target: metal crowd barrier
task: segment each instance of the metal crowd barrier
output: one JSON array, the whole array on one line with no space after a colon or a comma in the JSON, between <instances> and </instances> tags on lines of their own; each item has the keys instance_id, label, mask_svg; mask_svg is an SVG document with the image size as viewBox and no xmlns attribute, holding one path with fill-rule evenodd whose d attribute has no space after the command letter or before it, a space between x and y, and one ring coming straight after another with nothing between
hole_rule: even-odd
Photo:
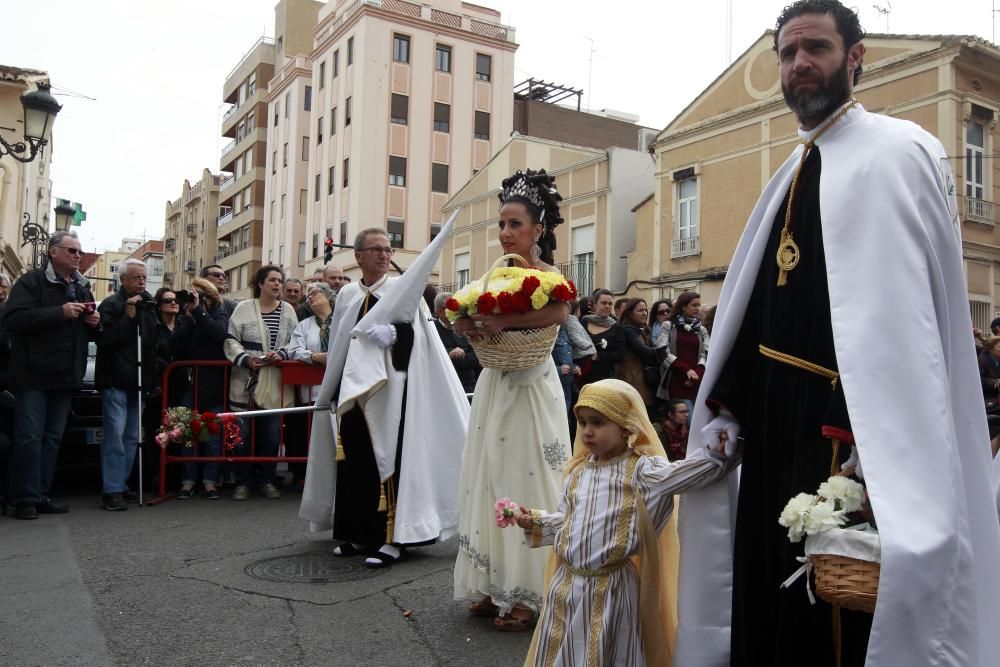
<instances>
[{"instance_id":1,"label":"metal crowd barrier","mask_svg":"<svg viewBox=\"0 0 1000 667\"><path fill-rule=\"evenodd\" d=\"M201 454L202 444L196 441L191 445L193 451L181 455L180 448L184 446L173 443L161 448L159 466L158 497L148 500L149 504L157 504L177 495L167 490L167 466L171 464L198 463L260 463L264 462L305 463L307 459L313 412L327 410L329 406L286 406L276 409L231 412L229 405L229 383L232 364L223 360L199 361L190 360L173 362L164 369L162 383L161 420L167 409L177 405L169 405L170 389L170 378L183 369L192 369L192 383L193 409L199 413L218 406L202 406L199 400L200 368L221 368L223 372L223 408L219 415L235 415L238 419L251 419L249 448L245 443L240 449L249 450L249 454L226 452L225 445L220 456L209 456ZM296 398L300 387L308 388L322 383L325 366L308 364L296 361L281 361L273 364L281 369L282 386L294 386ZM255 442L256 430L253 420L256 416L281 415L278 456L256 456ZM285 414L307 413L306 440L304 444L305 456L289 456L285 454Z\"/></svg>"}]
</instances>

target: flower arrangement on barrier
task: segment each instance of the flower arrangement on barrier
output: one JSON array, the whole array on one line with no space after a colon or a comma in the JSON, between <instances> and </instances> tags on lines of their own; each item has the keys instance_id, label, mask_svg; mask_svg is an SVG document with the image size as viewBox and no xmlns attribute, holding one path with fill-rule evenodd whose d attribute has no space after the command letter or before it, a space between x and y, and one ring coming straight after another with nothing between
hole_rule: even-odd
<instances>
[{"instance_id":1,"label":"flower arrangement on barrier","mask_svg":"<svg viewBox=\"0 0 1000 667\"><path fill-rule=\"evenodd\" d=\"M204 443L213 435L222 433L225 450L230 451L238 447L242 442L242 434L235 415L231 413L218 414L210 412L199 413L187 407L171 407L164 412L160 429L155 438L158 445L165 449L171 442L187 447L192 447L195 442Z\"/></svg>"},{"instance_id":2,"label":"flower arrangement on barrier","mask_svg":"<svg viewBox=\"0 0 1000 667\"><path fill-rule=\"evenodd\" d=\"M540 310L551 302L567 302L577 298L577 291L573 283L557 273L514 267L501 267L493 270L485 277L469 283L446 301L446 316L453 322L463 316L478 314L493 314L526 313L532 310ZM490 280L486 290L485 280Z\"/></svg>"}]
</instances>

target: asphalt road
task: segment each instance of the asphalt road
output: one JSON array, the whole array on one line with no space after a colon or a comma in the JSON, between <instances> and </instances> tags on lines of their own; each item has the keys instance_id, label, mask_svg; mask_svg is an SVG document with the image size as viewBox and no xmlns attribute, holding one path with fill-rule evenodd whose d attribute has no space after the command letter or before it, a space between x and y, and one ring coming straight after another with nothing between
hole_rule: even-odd
<instances>
[{"instance_id":1,"label":"asphalt road","mask_svg":"<svg viewBox=\"0 0 1000 667\"><path fill-rule=\"evenodd\" d=\"M59 498L72 505L72 513L25 522L0 517L0 665L447 665L521 665L531 633L499 633L492 629L490 619L470 618L463 602L452 600L452 570L457 548L456 540L413 551L411 559L386 570L371 571L360 566L361 559L335 559L329 533L310 534L306 524L297 518L299 495L288 493L281 500L209 501L201 497L112 513L101 510L97 495Z\"/></svg>"}]
</instances>

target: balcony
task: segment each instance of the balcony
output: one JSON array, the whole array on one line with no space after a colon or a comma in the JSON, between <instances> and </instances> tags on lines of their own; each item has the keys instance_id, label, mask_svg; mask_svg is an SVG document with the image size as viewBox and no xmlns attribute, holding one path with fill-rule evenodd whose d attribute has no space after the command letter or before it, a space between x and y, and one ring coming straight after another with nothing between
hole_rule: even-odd
<instances>
[{"instance_id":1,"label":"balcony","mask_svg":"<svg viewBox=\"0 0 1000 667\"><path fill-rule=\"evenodd\" d=\"M224 246L219 248L217 253L214 258L214 261L217 263L231 254L231 251L229 247Z\"/></svg>"},{"instance_id":2,"label":"balcony","mask_svg":"<svg viewBox=\"0 0 1000 667\"><path fill-rule=\"evenodd\" d=\"M237 104L233 104L225 113L222 120L223 124L238 111L239 107Z\"/></svg>"},{"instance_id":3,"label":"balcony","mask_svg":"<svg viewBox=\"0 0 1000 667\"><path fill-rule=\"evenodd\" d=\"M174 278L174 272L165 272L163 275L163 281L165 285L172 286Z\"/></svg>"},{"instance_id":4,"label":"balcony","mask_svg":"<svg viewBox=\"0 0 1000 667\"><path fill-rule=\"evenodd\" d=\"M190 223L186 225L186 232L187 236L192 237L196 237L198 234L198 228L196 223Z\"/></svg>"},{"instance_id":5,"label":"balcony","mask_svg":"<svg viewBox=\"0 0 1000 667\"><path fill-rule=\"evenodd\" d=\"M685 239L676 239L672 241L671 258L677 258L699 255L700 251L699 236Z\"/></svg>"},{"instance_id":6,"label":"balcony","mask_svg":"<svg viewBox=\"0 0 1000 667\"><path fill-rule=\"evenodd\" d=\"M225 190L234 184L236 179L235 174L231 175L225 180L221 183L219 187L220 193Z\"/></svg>"},{"instance_id":7,"label":"balcony","mask_svg":"<svg viewBox=\"0 0 1000 667\"><path fill-rule=\"evenodd\" d=\"M584 295L589 294L593 291L596 272L596 261L573 261L556 266L560 272L575 285L579 294ZM589 255L581 255L581 260L585 257Z\"/></svg>"},{"instance_id":8,"label":"balcony","mask_svg":"<svg viewBox=\"0 0 1000 667\"><path fill-rule=\"evenodd\" d=\"M234 139L227 144L221 151L220 159L225 159L227 155L233 151L236 147L237 141Z\"/></svg>"},{"instance_id":9,"label":"balcony","mask_svg":"<svg viewBox=\"0 0 1000 667\"><path fill-rule=\"evenodd\" d=\"M217 226L220 227L226 224L232 220L233 216L232 210L228 210L223 213L217 219Z\"/></svg>"},{"instance_id":10,"label":"balcony","mask_svg":"<svg viewBox=\"0 0 1000 667\"><path fill-rule=\"evenodd\" d=\"M187 273L194 273L197 269L195 260L187 260L184 265L184 271Z\"/></svg>"},{"instance_id":11,"label":"balcony","mask_svg":"<svg viewBox=\"0 0 1000 667\"><path fill-rule=\"evenodd\" d=\"M966 221L992 227L996 224L995 209L994 204L988 201L971 197L964 197L964 213Z\"/></svg>"}]
</instances>

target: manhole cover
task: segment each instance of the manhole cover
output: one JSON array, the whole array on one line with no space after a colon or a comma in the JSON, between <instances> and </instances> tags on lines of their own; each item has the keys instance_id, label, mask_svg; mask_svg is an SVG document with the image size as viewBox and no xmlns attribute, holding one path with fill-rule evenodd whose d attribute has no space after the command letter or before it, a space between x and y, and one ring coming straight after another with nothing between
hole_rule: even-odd
<instances>
[{"instance_id":1,"label":"manhole cover","mask_svg":"<svg viewBox=\"0 0 1000 667\"><path fill-rule=\"evenodd\" d=\"M327 551L314 551L298 554L271 558L249 564L245 569L246 574L257 579L282 583L329 583L354 581L372 577L384 573L383 569L371 569L364 567L363 562L337 557Z\"/></svg>"}]
</instances>

